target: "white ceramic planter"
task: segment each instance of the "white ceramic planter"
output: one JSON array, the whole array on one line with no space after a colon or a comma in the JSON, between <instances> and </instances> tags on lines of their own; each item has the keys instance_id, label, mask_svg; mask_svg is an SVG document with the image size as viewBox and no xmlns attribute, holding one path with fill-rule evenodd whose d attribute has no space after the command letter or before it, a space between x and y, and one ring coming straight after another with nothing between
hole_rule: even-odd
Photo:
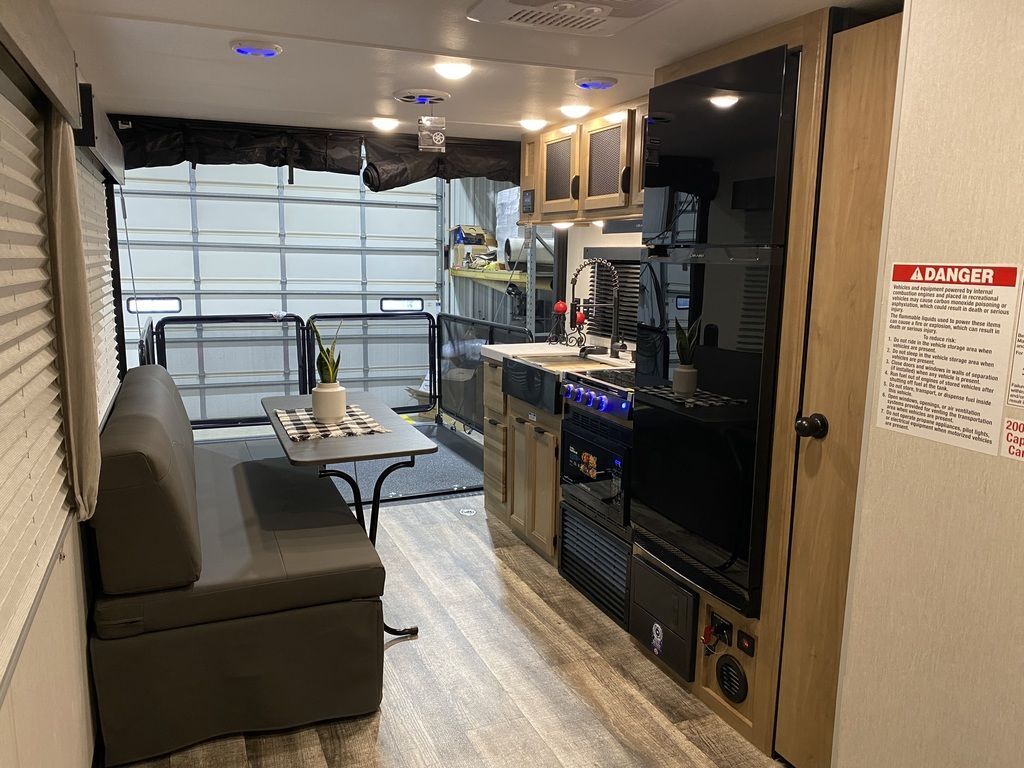
<instances>
[{"instance_id":1,"label":"white ceramic planter","mask_svg":"<svg viewBox=\"0 0 1024 768\"><path fill-rule=\"evenodd\" d=\"M312 394L313 417L318 422L328 424L339 424L345 416L347 403L347 390L338 383L321 383L313 389Z\"/></svg>"},{"instance_id":2,"label":"white ceramic planter","mask_svg":"<svg viewBox=\"0 0 1024 768\"><path fill-rule=\"evenodd\" d=\"M693 396L697 389L697 383L698 371L693 365L679 365L673 370L672 386L673 392L677 395L684 397L689 397Z\"/></svg>"}]
</instances>

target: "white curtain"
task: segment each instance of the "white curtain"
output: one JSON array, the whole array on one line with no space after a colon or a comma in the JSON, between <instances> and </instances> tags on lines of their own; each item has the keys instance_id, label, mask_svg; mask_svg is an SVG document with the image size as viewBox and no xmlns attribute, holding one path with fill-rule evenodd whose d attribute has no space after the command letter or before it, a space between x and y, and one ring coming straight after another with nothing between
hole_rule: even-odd
<instances>
[{"instance_id":1,"label":"white curtain","mask_svg":"<svg viewBox=\"0 0 1024 768\"><path fill-rule=\"evenodd\" d=\"M94 512L97 498L100 466L100 453L94 344L86 268L78 201L75 146L71 127L52 107L46 125L46 185L51 267L58 335L58 356L62 395L62 410L69 477L76 511L80 520L88 520Z\"/></svg>"}]
</instances>

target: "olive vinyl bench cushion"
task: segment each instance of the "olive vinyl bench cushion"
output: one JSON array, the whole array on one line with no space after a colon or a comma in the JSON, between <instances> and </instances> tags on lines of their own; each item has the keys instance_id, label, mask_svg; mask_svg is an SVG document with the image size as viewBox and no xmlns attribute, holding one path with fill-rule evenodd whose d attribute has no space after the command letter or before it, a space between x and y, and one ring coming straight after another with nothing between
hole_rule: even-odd
<instances>
[{"instance_id":1,"label":"olive vinyl bench cushion","mask_svg":"<svg viewBox=\"0 0 1024 768\"><path fill-rule=\"evenodd\" d=\"M245 441L198 443L195 450L199 528L203 558L200 578L190 586L138 594L98 596L93 610L97 636L108 639L355 599L379 597L383 593L385 572L377 553L331 481L317 478L314 468L295 468L282 458L253 460Z\"/></svg>"}]
</instances>

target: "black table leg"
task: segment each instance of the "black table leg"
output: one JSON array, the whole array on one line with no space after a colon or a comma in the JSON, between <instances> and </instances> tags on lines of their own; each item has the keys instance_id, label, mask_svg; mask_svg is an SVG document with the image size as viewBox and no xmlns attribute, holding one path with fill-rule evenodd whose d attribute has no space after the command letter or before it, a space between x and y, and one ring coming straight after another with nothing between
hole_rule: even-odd
<instances>
[{"instance_id":1,"label":"black table leg","mask_svg":"<svg viewBox=\"0 0 1024 768\"><path fill-rule=\"evenodd\" d=\"M407 461L399 462L388 467L383 470L375 483L371 506L368 536L372 544L376 546L376 537L382 489L384 482L391 473L402 468L411 468L415 466L415 457L410 457ZM346 481L353 491L353 497L358 521L363 528L367 530L365 521L361 496L357 483L351 476L340 470L321 468L319 472L319 477L338 477ZM418 626L412 626L405 628L393 628L385 622L384 629L387 634L398 636L416 636L419 632Z\"/></svg>"},{"instance_id":2,"label":"black table leg","mask_svg":"<svg viewBox=\"0 0 1024 768\"><path fill-rule=\"evenodd\" d=\"M365 532L366 528L362 500L360 490L356 481L348 474L340 470L321 468L318 474L318 478L335 477L345 480L350 487L353 493L353 498L357 520Z\"/></svg>"}]
</instances>

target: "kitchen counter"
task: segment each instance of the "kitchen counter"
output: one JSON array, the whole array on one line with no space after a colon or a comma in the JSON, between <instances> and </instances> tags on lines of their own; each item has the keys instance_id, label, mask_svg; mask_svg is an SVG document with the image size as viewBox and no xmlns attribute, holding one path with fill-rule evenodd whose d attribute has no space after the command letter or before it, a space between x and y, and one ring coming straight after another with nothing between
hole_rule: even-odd
<instances>
[{"instance_id":1,"label":"kitchen counter","mask_svg":"<svg viewBox=\"0 0 1024 768\"><path fill-rule=\"evenodd\" d=\"M573 363L553 362L556 357L578 357L579 348L541 342L528 343L486 345L481 348L484 358L500 363L507 357L519 358L553 370L561 371L568 370L578 370L599 367L612 367L631 368L633 364L630 351L622 352L620 358L614 359L607 355L592 354Z\"/></svg>"}]
</instances>

